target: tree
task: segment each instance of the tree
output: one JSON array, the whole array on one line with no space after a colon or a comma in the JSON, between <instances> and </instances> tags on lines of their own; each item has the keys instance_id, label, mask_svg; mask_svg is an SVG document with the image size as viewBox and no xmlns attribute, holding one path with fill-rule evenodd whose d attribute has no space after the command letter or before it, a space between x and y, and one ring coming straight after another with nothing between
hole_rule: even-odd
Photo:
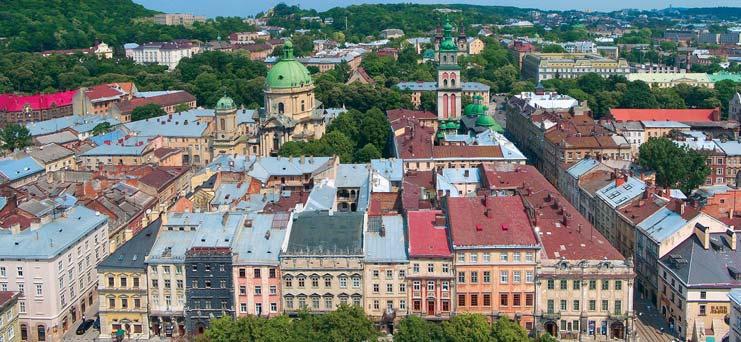
<instances>
[{"instance_id":1,"label":"tree","mask_svg":"<svg viewBox=\"0 0 741 342\"><path fill-rule=\"evenodd\" d=\"M361 124L358 126L363 128L360 131L360 139L358 142L358 146L363 146L367 144L373 144L379 152L386 151L386 145L389 139L390 131L389 129L390 125L385 115L377 108L372 108L365 113L362 117Z\"/></svg>"},{"instance_id":2,"label":"tree","mask_svg":"<svg viewBox=\"0 0 741 342\"><path fill-rule=\"evenodd\" d=\"M112 129L111 124L108 122L103 122L98 124L93 128L92 133L95 136L107 133L111 131Z\"/></svg>"},{"instance_id":3,"label":"tree","mask_svg":"<svg viewBox=\"0 0 741 342\"><path fill-rule=\"evenodd\" d=\"M453 342L472 341L491 341L490 330L489 324L484 316L477 314L471 314L465 313L457 315L448 321L443 323L442 329L447 341Z\"/></svg>"},{"instance_id":4,"label":"tree","mask_svg":"<svg viewBox=\"0 0 741 342\"><path fill-rule=\"evenodd\" d=\"M526 330L521 327L518 323L511 320L508 317L504 316L495 321L492 327L492 333L491 335L496 342L515 342L528 341L528 334Z\"/></svg>"},{"instance_id":5,"label":"tree","mask_svg":"<svg viewBox=\"0 0 741 342\"><path fill-rule=\"evenodd\" d=\"M32 144L32 138L28 129L24 126L14 123L10 123L0 132L0 136L2 139L2 146L4 150L12 151L24 148Z\"/></svg>"},{"instance_id":6,"label":"tree","mask_svg":"<svg viewBox=\"0 0 741 342\"><path fill-rule=\"evenodd\" d=\"M657 101L660 108L673 109L686 108L684 99L682 98L674 88L657 88L659 87L651 89Z\"/></svg>"},{"instance_id":7,"label":"tree","mask_svg":"<svg viewBox=\"0 0 741 342\"><path fill-rule=\"evenodd\" d=\"M545 333L536 339L537 342L558 342L558 340L554 337L548 333Z\"/></svg>"},{"instance_id":8,"label":"tree","mask_svg":"<svg viewBox=\"0 0 741 342\"><path fill-rule=\"evenodd\" d=\"M175 106L175 112L179 113L188 111L189 109L190 111L190 107L188 104L182 103Z\"/></svg>"},{"instance_id":9,"label":"tree","mask_svg":"<svg viewBox=\"0 0 741 342\"><path fill-rule=\"evenodd\" d=\"M378 159L382 157L381 152L373 144L368 143L364 147L357 151L356 156L355 154L354 162L359 163L367 163L374 159Z\"/></svg>"},{"instance_id":10,"label":"tree","mask_svg":"<svg viewBox=\"0 0 741 342\"><path fill-rule=\"evenodd\" d=\"M394 341L399 342L424 342L440 340L442 339L442 332L440 325L429 322L417 316L407 316L399 322L399 326L394 333Z\"/></svg>"},{"instance_id":11,"label":"tree","mask_svg":"<svg viewBox=\"0 0 741 342\"><path fill-rule=\"evenodd\" d=\"M134 121L142 120L155 117L161 116L167 113L157 104L152 103L146 105L140 106L133 109L131 116L131 120Z\"/></svg>"},{"instance_id":12,"label":"tree","mask_svg":"<svg viewBox=\"0 0 741 342\"><path fill-rule=\"evenodd\" d=\"M326 134L321 138L321 143L324 143L326 155L335 155L339 156L342 163L348 163L352 162L353 156L353 152L355 149L355 144L349 138L339 131L334 131Z\"/></svg>"},{"instance_id":13,"label":"tree","mask_svg":"<svg viewBox=\"0 0 741 342\"><path fill-rule=\"evenodd\" d=\"M561 45L557 44L547 44L549 45L544 45L541 50L541 52L546 53L562 53L566 52L564 48Z\"/></svg>"},{"instance_id":14,"label":"tree","mask_svg":"<svg viewBox=\"0 0 741 342\"><path fill-rule=\"evenodd\" d=\"M641 166L654 170L656 173L656 184L664 188L678 188L688 194L693 190L704 183L706 177L710 174L710 170L705 161L705 156L696 151L690 149L685 146L680 146L667 138L652 138L640 146L638 162Z\"/></svg>"},{"instance_id":15,"label":"tree","mask_svg":"<svg viewBox=\"0 0 741 342\"><path fill-rule=\"evenodd\" d=\"M658 108L658 103L649 86L644 81L635 81L633 82L629 82L620 102L620 105L625 108Z\"/></svg>"}]
</instances>

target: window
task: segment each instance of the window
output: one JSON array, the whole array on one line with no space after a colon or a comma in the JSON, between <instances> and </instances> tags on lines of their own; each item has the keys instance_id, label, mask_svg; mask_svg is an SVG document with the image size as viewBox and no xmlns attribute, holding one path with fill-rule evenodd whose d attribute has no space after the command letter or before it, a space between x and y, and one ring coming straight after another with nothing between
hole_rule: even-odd
<instances>
[{"instance_id":1,"label":"window","mask_svg":"<svg viewBox=\"0 0 741 342\"><path fill-rule=\"evenodd\" d=\"M609 310L609 307L608 300L602 300L601 303L601 311L603 311L605 312Z\"/></svg>"},{"instance_id":2,"label":"window","mask_svg":"<svg viewBox=\"0 0 741 342\"><path fill-rule=\"evenodd\" d=\"M352 278L352 282L353 288L359 288L360 286L360 277L358 276L353 276Z\"/></svg>"},{"instance_id":3,"label":"window","mask_svg":"<svg viewBox=\"0 0 741 342\"><path fill-rule=\"evenodd\" d=\"M562 290L566 290L568 286L567 287L568 281L566 280L560 280L560 289Z\"/></svg>"},{"instance_id":4,"label":"window","mask_svg":"<svg viewBox=\"0 0 741 342\"><path fill-rule=\"evenodd\" d=\"M36 296L41 296L43 295L43 291L42 284L35 284L36 292Z\"/></svg>"},{"instance_id":5,"label":"window","mask_svg":"<svg viewBox=\"0 0 741 342\"><path fill-rule=\"evenodd\" d=\"M597 281L595 280L589 280L589 290L594 290L596 289L596 285Z\"/></svg>"},{"instance_id":6,"label":"window","mask_svg":"<svg viewBox=\"0 0 741 342\"><path fill-rule=\"evenodd\" d=\"M331 287L331 278L329 277L325 277L324 280L324 286L328 288Z\"/></svg>"},{"instance_id":7,"label":"window","mask_svg":"<svg viewBox=\"0 0 741 342\"><path fill-rule=\"evenodd\" d=\"M380 289L379 284L374 284L372 285L373 289L374 294L375 293L379 293L380 291Z\"/></svg>"},{"instance_id":8,"label":"window","mask_svg":"<svg viewBox=\"0 0 741 342\"><path fill-rule=\"evenodd\" d=\"M244 268L240 268L239 271L239 277L241 278L245 278L246 276L246 270ZM246 305L245 303L245 307L246 309Z\"/></svg>"},{"instance_id":9,"label":"window","mask_svg":"<svg viewBox=\"0 0 741 342\"><path fill-rule=\"evenodd\" d=\"M398 272L398 276L400 279L404 279L405 277L405 270L399 270Z\"/></svg>"},{"instance_id":10,"label":"window","mask_svg":"<svg viewBox=\"0 0 741 342\"><path fill-rule=\"evenodd\" d=\"M276 312L277 310L277 303L273 302L270 303L270 308L271 312Z\"/></svg>"},{"instance_id":11,"label":"window","mask_svg":"<svg viewBox=\"0 0 741 342\"><path fill-rule=\"evenodd\" d=\"M706 316L706 305L699 305L699 316Z\"/></svg>"},{"instance_id":12,"label":"window","mask_svg":"<svg viewBox=\"0 0 741 342\"><path fill-rule=\"evenodd\" d=\"M449 266L446 262L446 264L442 264L442 272L446 274L450 273L449 272Z\"/></svg>"},{"instance_id":13,"label":"window","mask_svg":"<svg viewBox=\"0 0 741 342\"><path fill-rule=\"evenodd\" d=\"M303 288L305 285L305 277L303 276L299 276L298 279L298 287Z\"/></svg>"},{"instance_id":14,"label":"window","mask_svg":"<svg viewBox=\"0 0 741 342\"><path fill-rule=\"evenodd\" d=\"M622 304L621 300L615 300L614 305L614 313L617 315L621 315L622 313Z\"/></svg>"},{"instance_id":15,"label":"window","mask_svg":"<svg viewBox=\"0 0 741 342\"><path fill-rule=\"evenodd\" d=\"M420 291L421 289L421 282L419 281L414 281L413 284L413 290L416 291Z\"/></svg>"},{"instance_id":16,"label":"window","mask_svg":"<svg viewBox=\"0 0 741 342\"><path fill-rule=\"evenodd\" d=\"M254 278L261 278L261 269L257 268L256 267L253 271Z\"/></svg>"},{"instance_id":17,"label":"window","mask_svg":"<svg viewBox=\"0 0 741 342\"><path fill-rule=\"evenodd\" d=\"M560 310L562 311L566 311L567 309L567 300L560 300Z\"/></svg>"},{"instance_id":18,"label":"window","mask_svg":"<svg viewBox=\"0 0 741 342\"><path fill-rule=\"evenodd\" d=\"M312 276L311 279L312 287L315 288L319 287L319 277L317 276Z\"/></svg>"},{"instance_id":19,"label":"window","mask_svg":"<svg viewBox=\"0 0 741 342\"><path fill-rule=\"evenodd\" d=\"M115 299L114 297L110 297L109 299L108 297L109 304L108 302L108 307L112 309L113 308L115 308Z\"/></svg>"},{"instance_id":20,"label":"window","mask_svg":"<svg viewBox=\"0 0 741 342\"><path fill-rule=\"evenodd\" d=\"M210 288L212 287L212 283L210 279L208 279L204 281L204 284L205 288Z\"/></svg>"},{"instance_id":21,"label":"window","mask_svg":"<svg viewBox=\"0 0 741 342\"><path fill-rule=\"evenodd\" d=\"M276 269L274 268L270 268L269 271L269 278L276 278Z\"/></svg>"},{"instance_id":22,"label":"window","mask_svg":"<svg viewBox=\"0 0 741 342\"><path fill-rule=\"evenodd\" d=\"M399 301L399 306L400 310L406 310L406 300L403 300L403 299Z\"/></svg>"},{"instance_id":23,"label":"window","mask_svg":"<svg viewBox=\"0 0 741 342\"><path fill-rule=\"evenodd\" d=\"M525 256L525 260L528 262L533 262L534 260L534 253L532 252L526 252Z\"/></svg>"},{"instance_id":24,"label":"window","mask_svg":"<svg viewBox=\"0 0 741 342\"><path fill-rule=\"evenodd\" d=\"M386 279L390 280L393 279L393 270L387 270L386 273Z\"/></svg>"},{"instance_id":25,"label":"window","mask_svg":"<svg viewBox=\"0 0 741 342\"><path fill-rule=\"evenodd\" d=\"M547 289L552 290L555 288L555 281L552 279L548 279L547 282Z\"/></svg>"},{"instance_id":26,"label":"window","mask_svg":"<svg viewBox=\"0 0 741 342\"><path fill-rule=\"evenodd\" d=\"M428 292L434 292L435 290L435 282L433 281L428 281L427 284L427 288Z\"/></svg>"},{"instance_id":27,"label":"window","mask_svg":"<svg viewBox=\"0 0 741 342\"><path fill-rule=\"evenodd\" d=\"M534 275L533 271L526 271L526 283L533 283L534 281Z\"/></svg>"},{"instance_id":28,"label":"window","mask_svg":"<svg viewBox=\"0 0 741 342\"><path fill-rule=\"evenodd\" d=\"M379 277L379 270L373 270L372 273L372 277L375 279Z\"/></svg>"},{"instance_id":29,"label":"window","mask_svg":"<svg viewBox=\"0 0 741 342\"><path fill-rule=\"evenodd\" d=\"M260 295L262 294L261 287L262 286L255 286L254 289L255 295Z\"/></svg>"},{"instance_id":30,"label":"window","mask_svg":"<svg viewBox=\"0 0 741 342\"><path fill-rule=\"evenodd\" d=\"M176 285L178 289L183 289L184 285L184 281L180 279L179 279L177 280L176 281L177 285ZM225 288L225 286L222 286L222 288Z\"/></svg>"},{"instance_id":31,"label":"window","mask_svg":"<svg viewBox=\"0 0 741 342\"><path fill-rule=\"evenodd\" d=\"M484 293L483 296L483 306L487 307L491 306L491 294L487 293Z\"/></svg>"},{"instance_id":32,"label":"window","mask_svg":"<svg viewBox=\"0 0 741 342\"><path fill-rule=\"evenodd\" d=\"M401 293L405 293L406 291L406 283L403 283L403 282L399 284L399 292Z\"/></svg>"},{"instance_id":33,"label":"window","mask_svg":"<svg viewBox=\"0 0 741 342\"><path fill-rule=\"evenodd\" d=\"M134 307L137 308L141 308L141 299L139 298L135 298L133 299Z\"/></svg>"},{"instance_id":34,"label":"window","mask_svg":"<svg viewBox=\"0 0 741 342\"><path fill-rule=\"evenodd\" d=\"M489 271L484 271L483 274L483 282L486 283L490 283L491 281L491 272Z\"/></svg>"},{"instance_id":35,"label":"window","mask_svg":"<svg viewBox=\"0 0 741 342\"><path fill-rule=\"evenodd\" d=\"M471 283L478 283L478 272L476 271L472 271L470 275Z\"/></svg>"},{"instance_id":36,"label":"window","mask_svg":"<svg viewBox=\"0 0 741 342\"><path fill-rule=\"evenodd\" d=\"M588 310L591 311L595 311L596 309L596 300L589 300L588 305Z\"/></svg>"},{"instance_id":37,"label":"window","mask_svg":"<svg viewBox=\"0 0 741 342\"><path fill-rule=\"evenodd\" d=\"M533 306L534 300L534 294L532 293L526 293L525 298L525 305L528 306Z\"/></svg>"},{"instance_id":38,"label":"window","mask_svg":"<svg viewBox=\"0 0 741 342\"><path fill-rule=\"evenodd\" d=\"M705 291L701 291L700 294L700 298L703 299L707 299L707 293Z\"/></svg>"},{"instance_id":39,"label":"window","mask_svg":"<svg viewBox=\"0 0 741 342\"><path fill-rule=\"evenodd\" d=\"M390 284L387 284L386 288L386 292L389 293L393 293L393 284L389 283Z\"/></svg>"},{"instance_id":40,"label":"window","mask_svg":"<svg viewBox=\"0 0 741 342\"><path fill-rule=\"evenodd\" d=\"M580 309L580 301L578 300L574 300L573 303L573 311L579 311Z\"/></svg>"},{"instance_id":41,"label":"window","mask_svg":"<svg viewBox=\"0 0 741 342\"><path fill-rule=\"evenodd\" d=\"M471 253L470 256L470 262L473 263L477 263L478 259L478 254L476 253Z\"/></svg>"},{"instance_id":42,"label":"window","mask_svg":"<svg viewBox=\"0 0 741 342\"><path fill-rule=\"evenodd\" d=\"M465 272L459 271L458 274L458 283L465 283Z\"/></svg>"},{"instance_id":43,"label":"window","mask_svg":"<svg viewBox=\"0 0 741 342\"><path fill-rule=\"evenodd\" d=\"M240 303L240 311L242 312L246 312L247 310L247 304L245 303Z\"/></svg>"},{"instance_id":44,"label":"window","mask_svg":"<svg viewBox=\"0 0 741 342\"><path fill-rule=\"evenodd\" d=\"M609 280L603 280L602 283L602 290L609 290Z\"/></svg>"},{"instance_id":45,"label":"window","mask_svg":"<svg viewBox=\"0 0 741 342\"><path fill-rule=\"evenodd\" d=\"M318 296L314 296L313 298L312 296L312 308L317 309L319 309L320 305L320 301Z\"/></svg>"},{"instance_id":46,"label":"window","mask_svg":"<svg viewBox=\"0 0 741 342\"><path fill-rule=\"evenodd\" d=\"M23 268L22 266L18 266L17 269L17 276L19 277L23 277Z\"/></svg>"},{"instance_id":47,"label":"window","mask_svg":"<svg viewBox=\"0 0 741 342\"><path fill-rule=\"evenodd\" d=\"M5 277L7 276L6 269L5 267L0 267L0 277ZM62 267L62 263L60 260L59 265L60 270Z\"/></svg>"},{"instance_id":48,"label":"window","mask_svg":"<svg viewBox=\"0 0 741 342\"><path fill-rule=\"evenodd\" d=\"M521 260L521 252L517 251L518 252L513 252L513 261L516 262L520 262Z\"/></svg>"},{"instance_id":49,"label":"window","mask_svg":"<svg viewBox=\"0 0 741 342\"><path fill-rule=\"evenodd\" d=\"M420 268L419 264L415 263L414 265L413 263L413 273L419 273L419 268Z\"/></svg>"},{"instance_id":50,"label":"window","mask_svg":"<svg viewBox=\"0 0 741 342\"><path fill-rule=\"evenodd\" d=\"M508 254L507 252L504 252L500 253L500 261L503 262L507 262L508 260Z\"/></svg>"},{"instance_id":51,"label":"window","mask_svg":"<svg viewBox=\"0 0 741 342\"><path fill-rule=\"evenodd\" d=\"M333 301L332 297L325 297L324 300L324 305L326 309L332 309L333 307Z\"/></svg>"},{"instance_id":52,"label":"window","mask_svg":"<svg viewBox=\"0 0 741 342\"><path fill-rule=\"evenodd\" d=\"M115 278L113 276L109 276L108 279L108 286L110 287L114 287L115 285ZM60 278L60 287L63 287L63 280L64 279Z\"/></svg>"},{"instance_id":53,"label":"window","mask_svg":"<svg viewBox=\"0 0 741 342\"><path fill-rule=\"evenodd\" d=\"M285 299L286 303L286 307L291 308L293 308L293 298L291 297L286 297Z\"/></svg>"},{"instance_id":54,"label":"window","mask_svg":"<svg viewBox=\"0 0 741 342\"><path fill-rule=\"evenodd\" d=\"M622 281L618 280L616 280L615 283L615 290L621 290L622 288Z\"/></svg>"},{"instance_id":55,"label":"window","mask_svg":"<svg viewBox=\"0 0 741 342\"><path fill-rule=\"evenodd\" d=\"M509 280L508 278L509 276L508 271L500 271L500 283L505 284L507 284Z\"/></svg>"},{"instance_id":56,"label":"window","mask_svg":"<svg viewBox=\"0 0 741 342\"><path fill-rule=\"evenodd\" d=\"M429 263L427 267L427 271L430 273L434 273L434 264L430 263ZM387 277L387 279L391 279L389 278Z\"/></svg>"},{"instance_id":57,"label":"window","mask_svg":"<svg viewBox=\"0 0 741 342\"><path fill-rule=\"evenodd\" d=\"M501 293L500 296L500 306L508 306L509 304L509 297L507 293Z\"/></svg>"},{"instance_id":58,"label":"window","mask_svg":"<svg viewBox=\"0 0 741 342\"><path fill-rule=\"evenodd\" d=\"M443 281L441 286L441 290L444 292L450 291L449 290L449 282L447 281Z\"/></svg>"},{"instance_id":59,"label":"window","mask_svg":"<svg viewBox=\"0 0 741 342\"><path fill-rule=\"evenodd\" d=\"M478 306L478 295L476 294L471 294L470 297L470 306Z\"/></svg>"},{"instance_id":60,"label":"window","mask_svg":"<svg viewBox=\"0 0 741 342\"><path fill-rule=\"evenodd\" d=\"M519 293L514 293L512 297L513 297L512 305L517 307L521 306L521 294Z\"/></svg>"},{"instance_id":61,"label":"window","mask_svg":"<svg viewBox=\"0 0 741 342\"><path fill-rule=\"evenodd\" d=\"M169 279L165 279L164 282L164 288L167 289L171 288L171 280Z\"/></svg>"},{"instance_id":62,"label":"window","mask_svg":"<svg viewBox=\"0 0 741 342\"><path fill-rule=\"evenodd\" d=\"M339 279L341 289L342 288L346 288L347 286L347 278L343 276L342 275Z\"/></svg>"},{"instance_id":63,"label":"window","mask_svg":"<svg viewBox=\"0 0 741 342\"><path fill-rule=\"evenodd\" d=\"M512 273L513 278L513 282L516 283L520 283L521 281L521 271L513 271L513 275Z\"/></svg>"},{"instance_id":64,"label":"window","mask_svg":"<svg viewBox=\"0 0 741 342\"><path fill-rule=\"evenodd\" d=\"M273 285L272 284L269 288L269 294L272 295L277 295L277 286Z\"/></svg>"},{"instance_id":65,"label":"window","mask_svg":"<svg viewBox=\"0 0 741 342\"><path fill-rule=\"evenodd\" d=\"M577 280L574 280L572 285L574 290L579 290L581 287L581 281Z\"/></svg>"},{"instance_id":66,"label":"window","mask_svg":"<svg viewBox=\"0 0 741 342\"><path fill-rule=\"evenodd\" d=\"M138 277L134 277L133 280L133 287L138 288L140 287L140 279ZM182 279L180 282L182 283Z\"/></svg>"},{"instance_id":67,"label":"window","mask_svg":"<svg viewBox=\"0 0 741 342\"><path fill-rule=\"evenodd\" d=\"M247 286L240 286L239 289L239 294L241 295L245 295L247 294L246 287Z\"/></svg>"},{"instance_id":68,"label":"window","mask_svg":"<svg viewBox=\"0 0 741 342\"><path fill-rule=\"evenodd\" d=\"M464 294L459 294L458 297L458 306L466 306L466 295Z\"/></svg>"}]
</instances>

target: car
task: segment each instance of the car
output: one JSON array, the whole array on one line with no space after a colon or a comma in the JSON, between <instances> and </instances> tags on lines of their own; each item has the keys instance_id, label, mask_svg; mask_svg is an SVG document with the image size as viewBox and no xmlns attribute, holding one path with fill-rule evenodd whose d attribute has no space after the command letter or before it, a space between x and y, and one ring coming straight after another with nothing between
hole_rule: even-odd
<instances>
[{"instance_id":1,"label":"car","mask_svg":"<svg viewBox=\"0 0 741 342\"><path fill-rule=\"evenodd\" d=\"M94 322L94 320L92 319L87 319L80 324L76 331L77 336L78 335L82 335L85 334L87 330L89 330L92 326Z\"/></svg>"}]
</instances>

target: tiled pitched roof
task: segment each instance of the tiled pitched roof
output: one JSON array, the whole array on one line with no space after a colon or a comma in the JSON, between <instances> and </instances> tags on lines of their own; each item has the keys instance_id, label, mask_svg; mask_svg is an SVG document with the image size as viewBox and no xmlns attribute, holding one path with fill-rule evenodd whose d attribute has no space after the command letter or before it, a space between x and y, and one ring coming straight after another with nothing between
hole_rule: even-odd
<instances>
[{"instance_id":1,"label":"tiled pitched roof","mask_svg":"<svg viewBox=\"0 0 741 342\"><path fill-rule=\"evenodd\" d=\"M60 107L68 106L72 105L73 98L76 92L74 89L70 91L66 91L49 94L24 95L6 94L0 95L0 111L15 112L21 112L27 104L33 110L44 110L52 108L53 106Z\"/></svg>"},{"instance_id":2,"label":"tiled pitched roof","mask_svg":"<svg viewBox=\"0 0 741 342\"><path fill-rule=\"evenodd\" d=\"M411 211L407 213L407 217L409 234L409 257L451 257L451 250L448 242L447 229L445 225L436 225L436 216L444 216L443 211L432 210L428 211Z\"/></svg>"},{"instance_id":3,"label":"tiled pitched roof","mask_svg":"<svg viewBox=\"0 0 741 342\"><path fill-rule=\"evenodd\" d=\"M714 121L715 112L719 110L715 108L713 109L636 109L614 108L609 111L611 115L615 120L622 121L642 121L646 120L665 121L696 121L700 122L707 121Z\"/></svg>"}]
</instances>

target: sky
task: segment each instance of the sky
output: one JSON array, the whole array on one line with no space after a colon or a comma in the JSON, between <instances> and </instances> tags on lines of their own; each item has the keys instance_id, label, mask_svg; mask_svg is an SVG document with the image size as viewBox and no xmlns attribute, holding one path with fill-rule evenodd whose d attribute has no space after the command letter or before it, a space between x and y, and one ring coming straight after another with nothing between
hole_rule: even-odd
<instances>
[{"instance_id":1,"label":"sky","mask_svg":"<svg viewBox=\"0 0 741 342\"><path fill-rule=\"evenodd\" d=\"M291 5L298 4L303 8L312 8L323 11L334 7L365 3L393 3L410 2L427 4L446 3L460 3L488 5L515 6L519 7L561 10L569 9L607 11L628 8L653 9L662 9L670 6L679 7L694 7L741 6L741 0L590 0L547 0L544 8L544 0L408 0L404 1L396 0L174 0L133 0L148 8L165 12L178 12L191 13L210 17L221 16L249 16L272 7L281 2Z\"/></svg>"}]
</instances>

